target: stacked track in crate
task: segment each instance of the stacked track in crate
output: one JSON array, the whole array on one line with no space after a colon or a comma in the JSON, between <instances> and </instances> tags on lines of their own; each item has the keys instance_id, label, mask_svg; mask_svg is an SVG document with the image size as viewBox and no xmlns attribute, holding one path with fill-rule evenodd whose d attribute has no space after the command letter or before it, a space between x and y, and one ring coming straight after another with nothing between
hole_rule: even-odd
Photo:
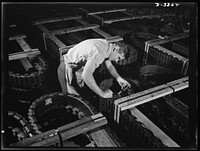
<instances>
[{"instance_id":1,"label":"stacked track in crate","mask_svg":"<svg viewBox=\"0 0 200 151\"><path fill-rule=\"evenodd\" d=\"M102 114L97 112L93 106L87 101L80 97L75 96L63 93L55 93L47 94L35 100L30 107L28 115L29 117L29 121L36 133L33 137L29 138L17 143L13 144L15 146L27 147L28 146L44 146L49 147L47 146L68 147L116 147L120 145L115 139L108 134L107 129L107 120Z\"/></svg>"},{"instance_id":2,"label":"stacked track in crate","mask_svg":"<svg viewBox=\"0 0 200 151\"><path fill-rule=\"evenodd\" d=\"M132 145L130 140L136 140L130 138L140 138L138 142L131 141L137 145L141 145L140 147L148 146L151 147L176 147L180 146L177 141L184 147L184 143L177 140L177 136L172 138L173 134L166 130L164 127L166 123L159 123L149 117L149 114L153 114L153 112L147 112L144 114L136 108L143 108L148 110L148 105L149 103L159 108L156 104L156 100L163 97L167 99L167 104L171 111L165 114L173 114L166 117L173 121L172 116L175 120L180 117L185 121L181 123L179 122L175 124L183 129L181 132L177 131L176 133L183 133L178 136L180 136L184 133L189 133L187 128L188 124L187 117L188 107L179 101L176 100L172 101L168 95L184 89L188 88L188 77L184 77L174 81L168 82L165 84L156 86L149 89L143 90L142 91L134 90L135 85L139 86L138 82L134 80L133 84L130 80L133 91L129 91L119 96L116 92L113 98L109 99L100 99L100 111L107 117L108 121L112 128L114 128L117 132L119 128L123 133L119 135L125 140L127 144ZM157 113L156 118L164 118L162 114ZM179 109L176 109L173 104L179 104ZM172 130L173 125L168 125L168 128ZM181 112L181 108L184 108L185 111ZM188 141L185 138L184 141ZM159 109L162 110L162 108Z\"/></svg>"},{"instance_id":3,"label":"stacked track in crate","mask_svg":"<svg viewBox=\"0 0 200 151\"><path fill-rule=\"evenodd\" d=\"M36 94L41 93L41 90L44 90L45 74L46 71L48 67L48 65L45 59L41 54L41 53L38 49L34 47L29 38L24 34L20 34L16 32L13 36L12 33L9 38L9 76L11 88L17 92L16 94L18 95L19 99L27 101L32 101L36 98L31 98ZM16 26L10 26L13 31L17 30Z\"/></svg>"},{"instance_id":4,"label":"stacked track in crate","mask_svg":"<svg viewBox=\"0 0 200 151\"><path fill-rule=\"evenodd\" d=\"M53 57L53 58L59 62L63 54L67 53L68 50L75 45L80 42L86 39L93 38L102 38L106 39L110 42L121 41L122 39L121 37L117 36L112 36L103 31L99 29L99 25L95 24L90 24L81 19L83 17L79 16L69 16L67 17L62 17L54 19L48 19L40 21L34 21L33 24L38 27L43 35L44 40L45 48Z\"/></svg>"},{"instance_id":5,"label":"stacked track in crate","mask_svg":"<svg viewBox=\"0 0 200 151\"><path fill-rule=\"evenodd\" d=\"M182 54L177 50L173 50L173 46L171 47L168 46L166 47L167 44L171 44L171 42L179 40L186 39L189 37L189 33L182 33L177 35L168 37L163 39L159 39L150 40L145 42L144 59L143 57L144 64L147 64L149 61L151 64L150 58L148 61L148 56L150 56L155 59L156 59L157 62L160 62L167 66L168 66L184 75L187 75L188 73L189 59L188 55L188 51L186 52L181 52ZM184 53L186 54L183 54Z\"/></svg>"},{"instance_id":6,"label":"stacked track in crate","mask_svg":"<svg viewBox=\"0 0 200 151\"><path fill-rule=\"evenodd\" d=\"M155 18L160 18L163 16L174 16L175 14L171 12L170 13L162 12L165 14L160 13L160 12L156 14L151 13L151 14L146 13L145 15L144 10L145 9L140 9L141 13L135 13L133 10L132 12L126 8L112 8L108 9L102 8L102 9L98 11L96 10L92 10L92 8L86 8L88 9L83 8L79 8L78 10L77 8L77 12L82 15L87 17L89 21L90 20L94 22L97 22L102 26L106 24L110 24L116 22L129 20L136 19L142 19L146 18L150 19Z\"/></svg>"}]
</instances>

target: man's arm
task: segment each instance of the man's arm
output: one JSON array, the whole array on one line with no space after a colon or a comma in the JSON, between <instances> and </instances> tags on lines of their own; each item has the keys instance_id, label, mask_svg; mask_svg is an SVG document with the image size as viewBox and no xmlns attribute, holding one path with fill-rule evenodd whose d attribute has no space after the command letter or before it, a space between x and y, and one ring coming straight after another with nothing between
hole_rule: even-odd
<instances>
[{"instance_id":1,"label":"man's arm","mask_svg":"<svg viewBox=\"0 0 200 151\"><path fill-rule=\"evenodd\" d=\"M126 87L126 86L130 87L130 84L124 79L119 75L117 71L113 65L110 60L106 60L105 62L106 66L110 73L116 80L122 88Z\"/></svg>"},{"instance_id":2,"label":"man's arm","mask_svg":"<svg viewBox=\"0 0 200 151\"><path fill-rule=\"evenodd\" d=\"M117 80L120 76L117 71L113 65L110 60L106 60L105 63L106 66L111 75Z\"/></svg>"},{"instance_id":3,"label":"man's arm","mask_svg":"<svg viewBox=\"0 0 200 151\"><path fill-rule=\"evenodd\" d=\"M93 74L95 70L95 65L93 61L92 60L88 60L85 65L83 72L82 77L84 81L90 89L100 96L103 97L107 97L104 95L108 95L110 93L106 92L106 93L100 89L96 83L95 78L94 80Z\"/></svg>"}]
</instances>

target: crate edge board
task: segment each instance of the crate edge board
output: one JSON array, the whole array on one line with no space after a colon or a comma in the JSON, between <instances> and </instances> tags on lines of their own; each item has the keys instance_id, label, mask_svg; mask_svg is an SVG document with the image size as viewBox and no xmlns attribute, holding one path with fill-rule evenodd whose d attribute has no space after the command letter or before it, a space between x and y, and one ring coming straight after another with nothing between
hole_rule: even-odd
<instances>
[{"instance_id":1,"label":"crate edge board","mask_svg":"<svg viewBox=\"0 0 200 151\"><path fill-rule=\"evenodd\" d=\"M37 49L32 49L32 50L24 52L21 52L9 54L9 61L14 60L16 60L28 57L36 56L41 54L41 52Z\"/></svg>"},{"instance_id":2,"label":"crate edge board","mask_svg":"<svg viewBox=\"0 0 200 151\"><path fill-rule=\"evenodd\" d=\"M131 112L131 114L137 117L139 121L143 123L146 127L147 128L151 130L155 136L159 138L162 142L164 144L169 147L181 147L166 134L157 126L150 120L140 111L136 108L135 107L131 109L129 109Z\"/></svg>"},{"instance_id":3,"label":"crate edge board","mask_svg":"<svg viewBox=\"0 0 200 151\"><path fill-rule=\"evenodd\" d=\"M141 101L144 103L148 102L147 100L151 100L152 97L158 98L158 96L153 96L152 93L156 93L160 91L160 93L161 93L159 97L165 96L165 95L173 93L189 87L188 76L181 78L177 80L175 80L171 82L148 89L134 94L123 98L118 99L114 101L114 120L118 122L119 122L120 111L128 109L137 105L141 105ZM147 97L147 96L149 97L145 100L140 100L142 96L143 98ZM138 99L139 101L134 103L134 99ZM132 101L133 103L133 104L131 103ZM166 91L167 89L167 93Z\"/></svg>"},{"instance_id":4,"label":"crate edge board","mask_svg":"<svg viewBox=\"0 0 200 151\"><path fill-rule=\"evenodd\" d=\"M99 113L88 117L86 117L68 124L66 124L57 128L58 129L52 129L37 135L23 140L19 142L14 144L14 146L21 146L25 145L32 146L36 146L41 145L42 142L38 142L38 140L39 140L46 137L52 139L50 136L51 135L56 137L58 132L62 134L61 135L65 133L65 132L72 131L76 128L83 127L80 134L84 133L91 130L103 125L107 124L107 121L105 117L100 113ZM93 124L94 122L94 126L90 128L87 127L87 124ZM70 134L72 135L67 135L67 139L71 138L72 137L70 136L74 137L72 133ZM46 142L47 144L46 140L44 140L43 144L44 146ZM66 140L66 137L65 138Z\"/></svg>"},{"instance_id":5,"label":"crate edge board","mask_svg":"<svg viewBox=\"0 0 200 151\"><path fill-rule=\"evenodd\" d=\"M100 147L118 147L117 145L111 138L107 133L105 130L106 129L99 128L95 131L91 132L90 133L93 139L99 148ZM103 137L103 139L99 137L99 136Z\"/></svg>"},{"instance_id":6,"label":"crate edge board","mask_svg":"<svg viewBox=\"0 0 200 151\"><path fill-rule=\"evenodd\" d=\"M45 19L35 20L31 22L33 26L34 25L37 25L42 24L55 22L62 21L70 20L82 18L82 16L78 15L74 16L59 17L47 18Z\"/></svg>"}]
</instances>

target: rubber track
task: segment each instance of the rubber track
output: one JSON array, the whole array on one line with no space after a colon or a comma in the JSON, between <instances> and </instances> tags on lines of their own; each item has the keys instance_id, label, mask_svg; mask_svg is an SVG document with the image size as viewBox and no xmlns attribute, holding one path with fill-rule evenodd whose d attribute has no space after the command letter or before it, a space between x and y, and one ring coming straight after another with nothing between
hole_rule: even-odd
<instances>
[{"instance_id":1,"label":"rubber track","mask_svg":"<svg viewBox=\"0 0 200 151\"><path fill-rule=\"evenodd\" d=\"M47 61L41 56L37 56L39 60L39 67L37 67L42 69L36 69L39 71L35 72L30 73L32 74L26 74L28 73L23 74L15 72L11 72L10 70L9 74L10 82L12 87L26 89L32 88L36 88L42 85L43 85L43 84L45 80L45 73L48 67Z\"/></svg>"}]
</instances>

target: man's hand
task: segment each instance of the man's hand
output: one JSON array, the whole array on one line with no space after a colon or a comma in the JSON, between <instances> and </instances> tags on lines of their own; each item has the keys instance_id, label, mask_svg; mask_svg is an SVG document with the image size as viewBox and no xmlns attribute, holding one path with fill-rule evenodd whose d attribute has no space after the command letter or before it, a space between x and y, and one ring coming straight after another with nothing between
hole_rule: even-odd
<instances>
[{"instance_id":1,"label":"man's hand","mask_svg":"<svg viewBox=\"0 0 200 151\"><path fill-rule=\"evenodd\" d=\"M107 90L103 91L103 96L101 97L106 98L112 98L113 96L113 92L109 89L105 89Z\"/></svg>"},{"instance_id":2,"label":"man's hand","mask_svg":"<svg viewBox=\"0 0 200 151\"><path fill-rule=\"evenodd\" d=\"M121 89L123 89L127 87L131 87L130 83L129 83L124 79L120 77L119 77L116 79L119 84L121 87Z\"/></svg>"}]
</instances>

